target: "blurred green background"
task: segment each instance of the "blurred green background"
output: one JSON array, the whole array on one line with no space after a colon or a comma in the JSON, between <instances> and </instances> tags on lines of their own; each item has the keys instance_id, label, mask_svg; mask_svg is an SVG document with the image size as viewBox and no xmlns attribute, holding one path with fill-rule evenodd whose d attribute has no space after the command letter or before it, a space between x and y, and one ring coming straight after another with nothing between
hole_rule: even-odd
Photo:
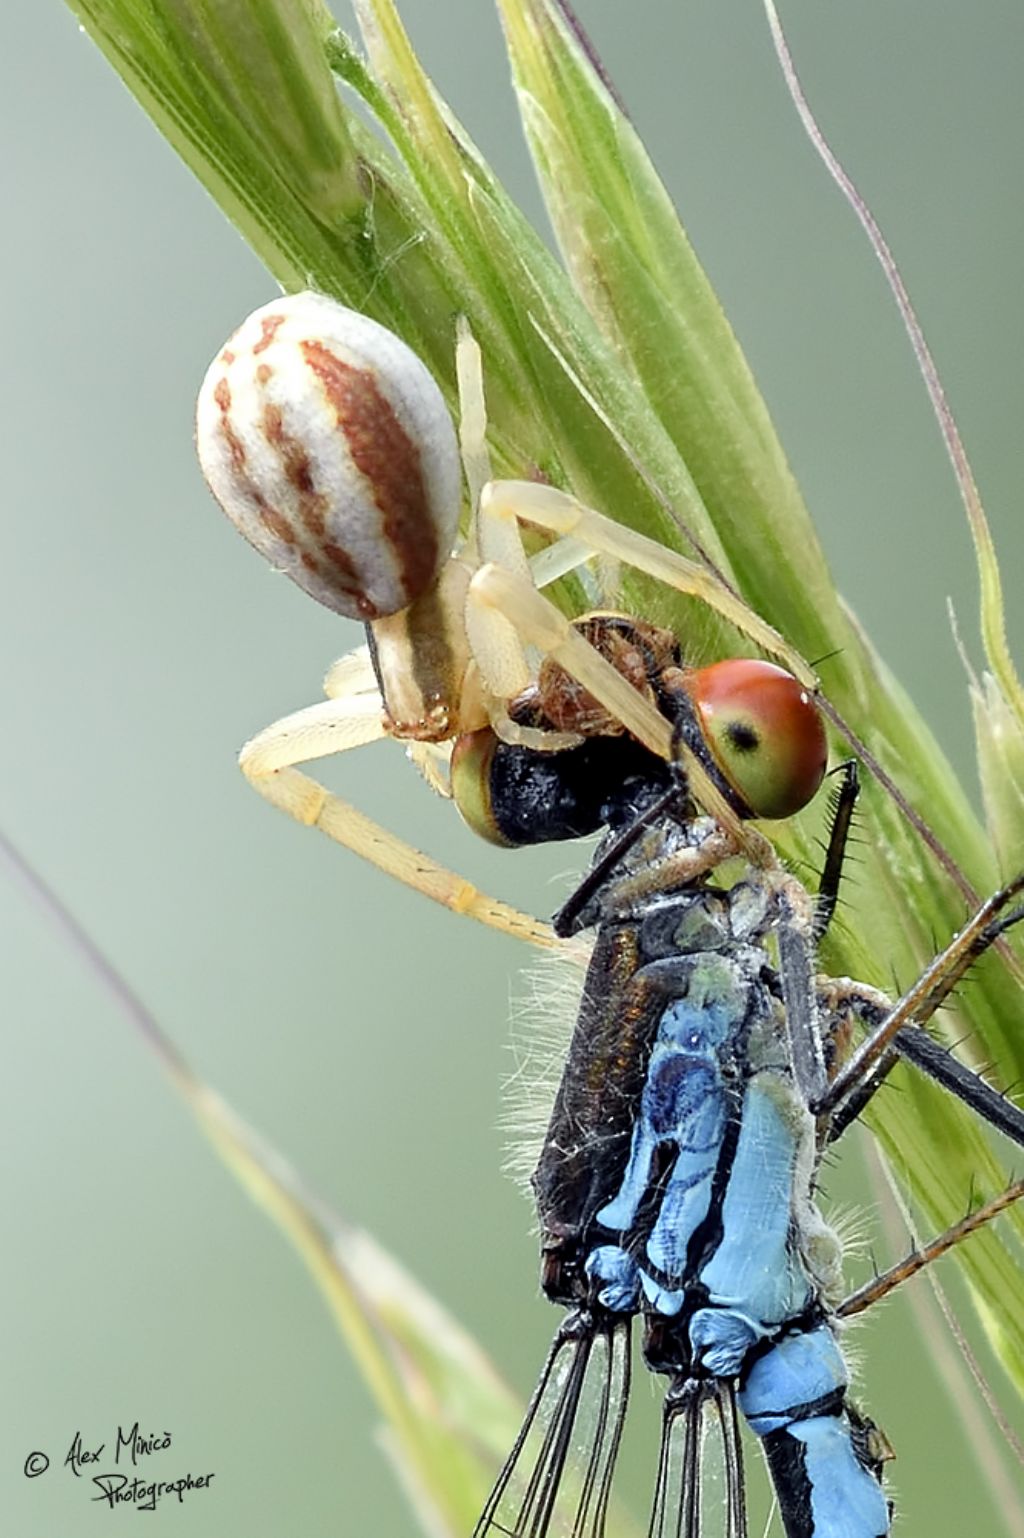
<instances>
[{"instance_id":1,"label":"blurred green background","mask_svg":"<svg viewBox=\"0 0 1024 1538\"><path fill-rule=\"evenodd\" d=\"M273 286L57 2L10 8L0 60L6 153L4 553L0 610L6 749L0 759L0 819L147 999L191 1061L352 1220L370 1228L486 1345L525 1394L556 1319L538 1297L530 1210L502 1172L501 1083L510 1072L508 1001L524 957L513 944L446 915L274 814L243 786L233 755L254 728L317 697L324 667L359 635L264 568L213 506L193 461L191 413L196 388L212 352ZM1 1511L18 1538L107 1532L115 1517L60 1465L77 1429L86 1446L112 1440L117 1423L174 1435L152 1477L216 1471L212 1489L147 1517L150 1530L207 1535L411 1533L416 1527L374 1438L375 1414L309 1280L269 1223L239 1194L112 1005L5 878L0 878L5 1014L3 1356ZM970 639L976 607L969 537L909 353L868 250L797 129L754 1L579 0L579 9L654 155L754 366L845 592L963 770L973 759L963 676L946 615L948 594ZM1023 571L1021 318L1024 11L1011 1L802 4L783 12L811 100L892 241L944 375L996 531L1011 612ZM900 1451L894 1486L908 1534L998 1530L987 1487L915 1334L907 1299L857 1336L867 1403ZM493 14L484 0L405 0L402 11L429 70L514 193L540 218ZM479 849L388 745L353 756L334 779L360 805L510 900L547 914L583 851L504 856ZM655 1457L650 1443L632 1447L623 1487L640 1509ZM861 1165L829 1179L830 1195L857 1200ZM21 1465L36 1447L54 1460L48 1475L26 1481ZM653 1429L654 1388L639 1382L637 1419Z\"/></svg>"}]
</instances>

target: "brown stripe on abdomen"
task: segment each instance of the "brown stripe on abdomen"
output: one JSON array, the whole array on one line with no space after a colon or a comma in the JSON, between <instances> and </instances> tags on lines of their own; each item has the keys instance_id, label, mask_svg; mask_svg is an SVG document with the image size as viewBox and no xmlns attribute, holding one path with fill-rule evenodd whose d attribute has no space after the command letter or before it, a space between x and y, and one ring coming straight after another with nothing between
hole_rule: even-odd
<instances>
[{"instance_id":1,"label":"brown stripe on abdomen","mask_svg":"<svg viewBox=\"0 0 1024 1538\"><path fill-rule=\"evenodd\" d=\"M439 564L437 537L424 480L419 449L404 429L388 400L382 395L371 372L348 365L318 341L304 340L300 344L304 359L319 380L344 435L352 460L371 492L382 517L382 533L398 565L402 584L410 597L430 585Z\"/></svg>"}]
</instances>

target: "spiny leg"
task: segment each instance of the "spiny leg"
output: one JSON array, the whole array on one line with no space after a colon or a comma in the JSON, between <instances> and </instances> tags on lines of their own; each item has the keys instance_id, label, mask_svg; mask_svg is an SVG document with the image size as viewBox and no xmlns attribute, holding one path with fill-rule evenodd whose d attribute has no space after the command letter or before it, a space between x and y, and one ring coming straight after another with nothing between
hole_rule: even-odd
<instances>
[{"instance_id":1,"label":"spiny leg","mask_svg":"<svg viewBox=\"0 0 1024 1538\"><path fill-rule=\"evenodd\" d=\"M808 1105L814 1108L826 1090L827 1076L824 1046L828 1031L823 1034L819 1021L821 1013L812 975L814 946L824 935L835 911L855 806L860 790L857 764L851 760L841 766L842 778L834 798L824 866L812 916L807 920L800 890L794 884L780 888L781 921L778 928L780 972L794 1074Z\"/></svg>"},{"instance_id":2,"label":"spiny leg","mask_svg":"<svg viewBox=\"0 0 1024 1538\"><path fill-rule=\"evenodd\" d=\"M835 1311L842 1318L852 1317L867 1309L993 1220L1024 1196L1024 1178L1014 1181L1002 1191L935 1237L927 1244L913 1249L899 1261L847 1296Z\"/></svg>"},{"instance_id":3,"label":"spiny leg","mask_svg":"<svg viewBox=\"0 0 1024 1538\"><path fill-rule=\"evenodd\" d=\"M824 1092L828 1081L819 1017L814 971L815 914L807 907L812 900L795 879L785 878L778 892L779 919L776 927L779 978L782 994L791 1063L796 1084L806 1105L813 1108Z\"/></svg>"},{"instance_id":4,"label":"spiny leg","mask_svg":"<svg viewBox=\"0 0 1024 1538\"><path fill-rule=\"evenodd\" d=\"M647 824L663 811L674 792L668 792L616 840L592 868L553 919L552 926L556 935L568 938L594 925L596 917L592 904L609 892L609 907L641 902L644 898L697 881L736 853L736 848L727 832L716 826L697 844L650 863L627 875L615 878L614 868L642 834Z\"/></svg>"},{"instance_id":5,"label":"spiny leg","mask_svg":"<svg viewBox=\"0 0 1024 1538\"><path fill-rule=\"evenodd\" d=\"M907 1060L953 1094L994 1129L1024 1147L1024 1111L962 1063L918 1025L906 1025L899 1030L886 1050L842 1103L830 1122L829 1141L834 1143L865 1108L899 1057ZM897 1263L848 1296L836 1311L843 1318L862 1312L1000 1215L1024 1196L1024 1179L1018 1179L927 1243L912 1250ZM835 983L827 985L832 992L824 1012L833 1030L850 1012L876 1029L890 1018L892 1007L884 995L859 983L840 987L837 1000ZM991 927L999 931L1023 915L1016 912Z\"/></svg>"},{"instance_id":6,"label":"spiny leg","mask_svg":"<svg viewBox=\"0 0 1024 1538\"><path fill-rule=\"evenodd\" d=\"M859 1118L900 1058L924 1072L998 1132L1024 1147L1024 1110L955 1057L951 1049L936 1040L919 1025L902 1026L888 1048L831 1115L827 1141L834 1143ZM892 1003L883 993L864 984L828 978L819 989L819 1013L824 1022L823 1036L828 1041L841 1033L851 1016L862 1021L871 1033L890 1017Z\"/></svg>"},{"instance_id":7,"label":"spiny leg","mask_svg":"<svg viewBox=\"0 0 1024 1538\"><path fill-rule=\"evenodd\" d=\"M920 1026L907 1026L898 1033L893 1044L898 1055L925 1073L953 1094L997 1131L1024 1148L1024 1112L1002 1093L991 1086L977 1073L959 1062L948 1048L936 1041Z\"/></svg>"},{"instance_id":8,"label":"spiny leg","mask_svg":"<svg viewBox=\"0 0 1024 1538\"><path fill-rule=\"evenodd\" d=\"M917 1029L924 1025L944 1002L974 962L1010 927L1024 918L1024 905L1000 918L1001 911L1024 889L1023 873L984 903L954 938L950 945L933 960L916 983L906 992L836 1074L825 1091L810 1107L818 1114L827 1114L834 1111L864 1083L903 1029Z\"/></svg>"},{"instance_id":9,"label":"spiny leg","mask_svg":"<svg viewBox=\"0 0 1024 1538\"><path fill-rule=\"evenodd\" d=\"M830 826L825 862L818 888L814 924L814 936L817 941L824 936L835 912L854 811L860 788L856 761L850 760L841 766L842 779L832 801Z\"/></svg>"}]
</instances>

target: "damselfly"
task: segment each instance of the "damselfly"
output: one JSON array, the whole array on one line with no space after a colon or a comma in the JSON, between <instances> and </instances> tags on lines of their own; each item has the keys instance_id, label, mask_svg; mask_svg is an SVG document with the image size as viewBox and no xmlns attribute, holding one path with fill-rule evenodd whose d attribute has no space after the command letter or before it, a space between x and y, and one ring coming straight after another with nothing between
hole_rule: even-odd
<instances>
[{"instance_id":1,"label":"damselfly","mask_svg":"<svg viewBox=\"0 0 1024 1538\"><path fill-rule=\"evenodd\" d=\"M664 765L623 769L603 743L544 757L500 743L493 747L484 799L497 826L517 831L535 800L534 771L543 777L547 805L566 808L567 833L575 832L580 790L599 799L609 833L589 875L555 920L560 934L597 930L579 1015L533 1182L540 1222L543 1291L567 1309L513 1448L476 1529L476 1536L602 1538L630 1390L630 1323L643 1317L645 1363L668 1378L650 1538L696 1538L704 1530L702 1471L705 1410L717 1418L726 1475L725 1509L713 1518L731 1538L746 1538L747 1524L737 1406L763 1445L787 1538L885 1538L892 1513L880 1482L889 1444L847 1397L849 1376L837 1339L839 1317L864 1307L865 1298L843 1298L840 1243L815 1203L821 1158L871 1099L899 1054L939 1081L1003 1133L1024 1146L1024 1113L953 1059L923 1028L976 958L1024 915L1024 875L994 897L895 1006L862 984L813 976L814 946L833 914L857 783L850 764L837 797L821 889L813 900L793 877L748 866L732 886L713 882L734 847L714 820L699 815L682 776L666 791ZM743 814L766 779L797 806L815 790L823 769L824 735L804 692L773 670L739 663L658 679L658 692L677 729ZM1020 1180L925 1252L931 1260L1024 1195ZM925 1262L920 1253L874 1283L867 1301L876 1301ZM851 1022L868 1022L868 1038L847 1061ZM702 742L709 693L715 700L713 747ZM723 761L722 745L740 750L738 765ZM648 656L652 649L643 629L634 638ZM551 817L538 836L558 836Z\"/></svg>"}]
</instances>

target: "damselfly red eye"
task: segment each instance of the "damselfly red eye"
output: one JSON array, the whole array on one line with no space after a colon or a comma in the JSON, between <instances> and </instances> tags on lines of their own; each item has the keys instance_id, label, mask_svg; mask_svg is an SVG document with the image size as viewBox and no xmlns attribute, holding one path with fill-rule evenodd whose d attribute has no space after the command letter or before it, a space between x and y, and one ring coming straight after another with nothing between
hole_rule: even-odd
<instances>
[{"instance_id":1,"label":"damselfly red eye","mask_svg":"<svg viewBox=\"0 0 1024 1538\"><path fill-rule=\"evenodd\" d=\"M767 662L753 659L730 659L685 674L685 684L698 713L707 744L725 778L756 817L781 818L795 814L811 800L820 785L827 765L827 741L821 717L810 692L787 671Z\"/></svg>"}]
</instances>

